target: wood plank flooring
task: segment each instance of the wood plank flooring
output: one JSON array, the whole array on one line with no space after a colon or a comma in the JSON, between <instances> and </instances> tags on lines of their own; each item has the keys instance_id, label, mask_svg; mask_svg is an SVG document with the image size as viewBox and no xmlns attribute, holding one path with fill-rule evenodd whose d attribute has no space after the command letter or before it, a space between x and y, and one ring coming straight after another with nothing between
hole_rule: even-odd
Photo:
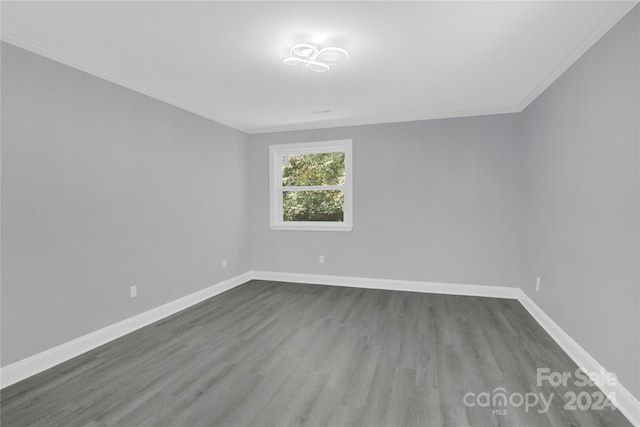
<instances>
[{"instance_id":1,"label":"wood plank flooring","mask_svg":"<svg viewBox=\"0 0 640 427\"><path fill-rule=\"evenodd\" d=\"M254 280L1 391L2 426L243 426L631 426L618 410L564 410L566 392L598 392L594 387L536 385L536 368L547 368L559 372L573 372L578 368L516 300L414 293L259 281ZM517 399L506 406L480 406L483 392L493 397L501 386L507 396L530 393L555 394L547 411L539 414L540 405L527 409Z\"/></svg>"}]
</instances>

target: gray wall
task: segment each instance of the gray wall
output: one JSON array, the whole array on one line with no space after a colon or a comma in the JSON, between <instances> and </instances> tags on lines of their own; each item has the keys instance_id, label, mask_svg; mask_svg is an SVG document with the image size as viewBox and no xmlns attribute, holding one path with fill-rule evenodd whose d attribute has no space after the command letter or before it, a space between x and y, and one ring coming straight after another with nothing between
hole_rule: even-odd
<instances>
[{"instance_id":1,"label":"gray wall","mask_svg":"<svg viewBox=\"0 0 640 427\"><path fill-rule=\"evenodd\" d=\"M2 44L2 366L6 365L249 270L247 170L247 135L7 44ZM138 285L139 297L129 299L129 285ZM223 256L230 261L226 271L220 267Z\"/></svg>"},{"instance_id":2,"label":"gray wall","mask_svg":"<svg viewBox=\"0 0 640 427\"><path fill-rule=\"evenodd\" d=\"M520 121L518 115L491 116L252 135L250 139L252 268L258 270L491 285L519 286L521 152ZM274 144L326 140L353 139L354 197L354 229L350 232L273 231L269 230L268 145ZM318 255L325 255L325 264L319 264Z\"/></svg>"},{"instance_id":3,"label":"gray wall","mask_svg":"<svg viewBox=\"0 0 640 427\"><path fill-rule=\"evenodd\" d=\"M522 288L557 323L607 369L616 372L625 386L640 399L640 231L639 227L640 211L640 108L640 8L636 7L548 89L524 112L525 137L523 179L523 213ZM536 276L541 277L541 290L535 291Z\"/></svg>"},{"instance_id":4,"label":"gray wall","mask_svg":"<svg viewBox=\"0 0 640 427\"><path fill-rule=\"evenodd\" d=\"M606 368L617 373L625 386L640 398L640 270L640 122L640 10L638 6L522 114L518 114L254 135L250 136L5 44L2 51L2 366L251 269L442 282L519 286ZM348 233L269 231L268 144L351 138L354 143L354 230ZM130 284L139 286L139 298L128 298ZM535 292L535 276L542 277L541 291ZM224 256L231 262L226 271L219 264ZM326 264L318 264L318 255L325 255Z\"/></svg>"}]
</instances>

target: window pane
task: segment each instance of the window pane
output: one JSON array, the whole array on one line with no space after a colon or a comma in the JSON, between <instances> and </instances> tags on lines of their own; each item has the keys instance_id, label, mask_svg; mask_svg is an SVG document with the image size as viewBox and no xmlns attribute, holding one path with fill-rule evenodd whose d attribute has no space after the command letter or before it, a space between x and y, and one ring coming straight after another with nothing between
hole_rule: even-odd
<instances>
[{"instance_id":1,"label":"window pane","mask_svg":"<svg viewBox=\"0 0 640 427\"><path fill-rule=\"evenodd\" d=\"M324 221L343 222L344 218L344 191L340 190L320 190L316 191L287 191L283 192L283 221Z\"/></svg>"},{"instance_id":2,"label":"window pane","mask_svg":"<svg viewBox=\"0 0 640 427\"><path fill-rule=\"evenodd\" d=\"M282 161L282 186L311 186L334 185L343 185L345 182L345 152L334 152L332 153L318 153L283 156Z\"/></svg>"}]
</instances>

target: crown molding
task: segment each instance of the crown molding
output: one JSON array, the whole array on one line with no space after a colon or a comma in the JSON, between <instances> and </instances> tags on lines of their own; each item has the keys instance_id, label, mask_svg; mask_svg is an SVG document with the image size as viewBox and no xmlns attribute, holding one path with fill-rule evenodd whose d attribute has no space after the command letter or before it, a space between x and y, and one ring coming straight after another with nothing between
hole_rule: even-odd
<instances>
[{"instance_id":1,"label":"crown molding","mask_svg":"<svg viewBox=\"0 0 640 427\"><path fill-rule=\"evenodd\" d=\"M62 64L84 72L147 96L224 125L246 133L247 131L243 126L216 115L210 113L181 100L159 93L159 91L152 89L141 83L115 72L88 62L53 47L30 38L8 29L2 28L0 33L2 41Z\"/></svg>"},{"instance_id":2,"label":"crown molding","mask_svg":"<svg viewBox=\"0 0 640 427\"><path fill-rule=\"evenodd\" d=\"M609 15L605 17L597 28L589 35L584 39L570 52L525 96L518 106L518 112L522 112L539 96L565 72L601 38L630 11L633 7L637 5L640 1L621 1L617 6Z\"/></svg>"},{"instance_id":3,"label":"crown molding","mask_svg":"<svg viewBox=\"0 0 640 427\"><path fill-rule=\"evenodd\" d=\"M524 110L636 5L640 1L621 1L602 21L598 27L569 53L516 105L436 113L430 112L405 115L386 115L280 124L249 126L242 125L173 97L162 94L158 91L115 72L80 59L55 48L5 28L1 30L1 39L10 44L103 79L224 125L249 134L255 134L329 128L393 123L476 116L517 113Z\"/></svg>"},{"instance_id":4,"label":"crown molding","mask_svg":"<svg viewBox=\"0 0 640 427\"><path fill-rule=\"evenodd\" d=\"M427 113L404 115L375 116L341 119L259 126L243 126L177 99L162 94L142 84L115 72L88 62L53 47L3 27L0 33L1 40L15 46L92 75L195 114L243 132L250 134L255 134L288 131L317 129L415 121L511 113L522 111L519 106L497 107L439 113Z\"/></svg>"},{"instance_id":5,"label":"crown molding","mask_svg":"<svg viewBox=\"0 0 640 427\"><path fill-rule=\"evenodd\" d=\"M250 134L256 134L317 129L369 125L396 123L440 119L457 118L490 115L517 113L522 111L519 105L514 106L498 107L454 111L439 113L428 113L404 115L374 116L369 116L356 118L338 119L308 122L304 122L276 125L249 127L244 131Z\"/></svg>"}]
</instances>

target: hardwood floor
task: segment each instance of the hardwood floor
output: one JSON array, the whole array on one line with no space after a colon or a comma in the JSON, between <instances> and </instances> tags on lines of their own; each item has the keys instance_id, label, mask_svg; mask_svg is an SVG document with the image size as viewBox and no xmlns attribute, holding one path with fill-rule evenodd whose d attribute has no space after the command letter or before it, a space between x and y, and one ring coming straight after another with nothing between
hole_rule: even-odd
<instances>
[{"instance_id":1,"label":"hardwood floor","mask_svg":"<svg viewBox=\"0 0 640 427\"><path fill-rule=\"evenodd\" d=\"M1 391L2 426L72 426L135 425L182 426L208 425L233 426L532 426L631 426L618 410L565 410L565 393L578 392L598 393L598 388L588 387L536 385L537 367L559 372L573 372L578 368L516 300L442 295L257 281L252 281ZM494 398L500 386L512 401L505 406L479 406L487 396ZM526 409L517 396L533 401L533 392L547 399L554 394L547 412L542 404Z\"/></svg>"}]
</instances>

